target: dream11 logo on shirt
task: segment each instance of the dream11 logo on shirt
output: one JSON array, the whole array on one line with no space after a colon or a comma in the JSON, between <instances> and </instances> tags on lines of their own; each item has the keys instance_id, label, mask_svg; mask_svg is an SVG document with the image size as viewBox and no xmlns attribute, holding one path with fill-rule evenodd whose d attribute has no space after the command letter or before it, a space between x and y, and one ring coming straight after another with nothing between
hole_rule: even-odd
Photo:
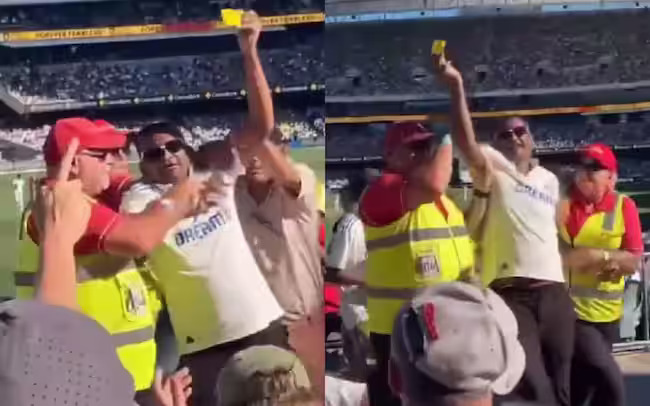
<instances>
[{"instance_id":1,"label":"dream11 logo on shirt","mask_svg":"<svg viewBox=\"0 0 650 406\"><path fill-rule=\"evenodd\" d=\"M206 219L207 220L193 222L189 227L185 227L175 234L175 241L178 247L182 247L184 245L202 240L216 231L231 221L232 217L228 210L219 210Z\"/></svg>"},{"instance_id":2,"label":"dream11 logo on shirt","mask_svg":"<svg viewBox=\"0 0 650 406\"><path fill-rule=\"evenodd\" d=\"M547 204L551 205L555 205L556 203L552 196L531 186L526 184L518 183L515 188L515 193L523 193L531 197L536 200L541 201Z\"/></svg>"}]
</instances>

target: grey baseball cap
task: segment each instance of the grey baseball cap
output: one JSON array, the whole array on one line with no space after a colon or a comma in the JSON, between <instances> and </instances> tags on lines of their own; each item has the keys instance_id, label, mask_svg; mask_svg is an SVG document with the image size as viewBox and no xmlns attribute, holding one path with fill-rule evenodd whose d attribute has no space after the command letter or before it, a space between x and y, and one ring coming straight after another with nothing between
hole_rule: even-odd
<instances>
[{"instance_id":1,"label":"grey baseball cap","mask_svg":"<svg viewBox=\"0 0 650 406\"><path fill-rule=\"evenodd\" d=\"M61 406L82 405L105 406L134 405L134 385L130 374L123 367L117 355L115 347L108 332L95 321L82 314L66 308L44 304L36 301L11 300L0 304L0 391L3 406Z\"/></svg>"},{"instance_id":2,"label":"grey baseball cap","mask_svg":"<svg viewBox=\"0 0 650 406\"><path fill-rule=\"evenodd\" d=\"M288 373L291 377L290 381L284 383L283 391L311 390L312 386L304 365L294 353L272 345L260 345L250 347L238 352L231 357L219 374L216 391L219 399L219 406L229 406L242 405L266 399L268 400L275 388L268 381L268 377L279 371Z\"/></svg>"},{"instance_id":3,"label":"grey baseball cap","mask_svg":"<svg viewBox=\"0 0 650 406\"><path fill-rule=\"evenodd\" d=\"M402 376L404 394L414 402L424 401L456 394L507 394L516 386L523 374L525 363L525 354L518 340L518 326L514 315L504 301L493 291L463 282L453 282L438 285L425 289L413 298L400 312L395 321L392 339L391 358Z\"/></svg>"}]
</instances>

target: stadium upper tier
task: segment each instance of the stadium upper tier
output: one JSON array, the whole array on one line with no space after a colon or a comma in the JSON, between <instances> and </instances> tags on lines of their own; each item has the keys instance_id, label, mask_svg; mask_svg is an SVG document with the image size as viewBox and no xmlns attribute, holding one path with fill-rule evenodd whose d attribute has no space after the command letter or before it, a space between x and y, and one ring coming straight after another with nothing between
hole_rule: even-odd
<instances>
[{"instance_id":1,"label":"stadium upper tier","mask_svg":"<svg viewBox=\"0 0 650 406\"><path fill-rule=\"evenodd\" d=\"M225 52L216 54L105 61L89 60L73 63L39 64L26 62L0 67L0 84L25 105L45 101L73 101L128 97L143 97L161 95L229 91L242 89L244 81L240 52ZM306 41L287 49L280 48L260 51L261 60L271 87L305 86L314 83L324 83L323 49L319 37L312 36L312 40ZM41 52L49 52L47 48Z\"/></svg>"},{"instance_id":2,"label":"stadium upper tier","mask_svg":"<svg viewBox=\"0 0 650 406\"><path fill-rule=\"evenodd\" d=\"M325 41L327 72L326 86L328 95L350 95L420 94L440 90L431 73L430 49L433 39L446 39L448 56L463 70L469 89L476 92L481 91L548 88L631 82L650 79L650 14L647 10L543 15L419 20L410 21L336 25L328 26Z\"/></svg>"},{"instance_id":3,"label":"stadium upper tier","mask_svg":"<svg viewBox=\"0 0 650 406\"><path fill-rule=\"evenodd\" d=\"M137 1L109 0L90 2L54 3L34 5L17 5L0 7L0 29L55 29L139 24L170 23L193 21L193 22L219 19L221 8L235 8L254 9L262 16L320 11L324 9L323 0L216 0L194 0L190 1L172 0L153 0Z\"/></svg>"},{"instance_id":4,"label":"stadium upper tier","mask_svg":"<svg viewBox=\"0 0 650 406\"><path fill-rule=\"evenodd\" d=\"M648 134L650 134L650 115L636 113L628 116L628 122L609 122L614 118L618 119L618 116L603 116L602 120L597 117L567 116L562 116L539 118L531 118L529 122L533 133L536 147L543 149L555 149L572 148L596 142L601 142L612 145L623 145L648 144ZM385 132L385 124L377 124L361 125L357 124L347 125L327 125L326 150L327 158L346 158L377 157L382 155L382 151ZM487 129L489 122L479 122L477 128L478 136L485 141L490 140L491 135Z\"/></svg>"},{"instance_id":5,"label":"stadium upper tier","mask_svg":"<svg viewBox=\"0 0 650 406\"><path fill-rule=\"evenodd\" d=\"M175 120L183 126L187 142L195 146L211 140L222 139L241 126L245 117L242 113L233 113L214 115L184 115ZM280 129L286 137L309 144L322 143L325 128L324 111L319 108L310 108L306 110L280 110L276 112L276 120ZM3 122L0 128L0 140L38 151L40 151L50 129L51 125L41 125L29 127L24 124L8 122ZM111 121L118 127L124 130L137 130L147 124L158 120L152 117L146 118L131 118Z\"/></svg>"}]
</instances>

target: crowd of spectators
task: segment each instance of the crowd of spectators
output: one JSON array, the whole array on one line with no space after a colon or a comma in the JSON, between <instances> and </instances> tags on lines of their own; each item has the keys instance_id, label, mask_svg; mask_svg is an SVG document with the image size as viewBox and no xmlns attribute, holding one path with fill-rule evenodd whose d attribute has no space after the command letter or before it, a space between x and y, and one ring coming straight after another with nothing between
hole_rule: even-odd
<instances>
[{"instance_id":1,"label":"crowd of spectators","mask_svg":"<svg viewBox=\"0 0 650 406\"><path fill-rule=\"evenodd\" d=\"M0 8L0 27L26 29L54 29L136 24L171 23L220 19L220 9L225 8L256 9L262 16L321 11L325 8L323 0L282 0L276 1L254 0L198 0L191 1L169 0L126 1L110 0L107 1L56 3L47 4L8 6Z\"/></svg>"},{"instance_id":2,"label":"crowd of spectators","mask_svg":"<svg viewBox=\"0 0 650 406\"><path fill-rule=\"evenodd\" d=\"M289 110L280 110L276 112L278 127L287 138L305 145L323 145L325 137L324 110L317 108L312 108L305 111ZM240 128L244 118L244 113L240 114L194 115L181 117L179 121L185 133L186 141L193 146L197 146L209 141L223 139L232 133L234 129ZM0 139L36 150L41 151L44 142L51 129L50 125L44 125L32 127L10 123L4 125L0 130ZM124 130L138 130L148 123L157 120L149 119L139 119L115 120L115 125Z\"/></svg>"},{"instance_id":3,"label":"crowd of spectators","mask_svg":"<svg viewBox=\"0 0 650 406\"><path fill-rule=\"evenodd\" d=\"M236 52L216 54L112 61L88 61L64 64L7 66L0 67L0 83L4 84L9 92L26 104L55 100L92 100L105 98L142 97L173 94L237 91L243 88L244 81L240 54ZM260 50L261 57L271 87L309 86L314 83L324 83L323 50L318 36L313 36L312 41L308 41L289 49Z\"/></svg>"},{"instance_id":4,"label":"crowd of spectators","mask_svg":"<svg viewBox=\"0 0 650 406\"><path fill-rule=\"evenodd\" d=\"M650 57L646 50L650 40L650 27L647 23L649 13L644 10L519 16L498 16L490 17L387 22L359 24L344 24L328 28L326 41L327 67L327 92L331 95L417 94L440 90L433 77L429 52L432 39L446 39L449 56L463 71L468 88L473 92L536 88L547 88L632 82L650 79Z\"/></svg>"},{"instance_id":5,"label":"crowd of spectators","mask_svg":"<svg viewBox=\"0 0 650 406\"><path fill-rule=\"evenodd\" d=\"M591 120L574 117L556 117L552 118L531 118L530 122L531 128L534 134L536 147L541 150L561 150L574 148L598 142L619 146L626 146L647 144L648 136L650 132L650 121L604 122L595 118ZM332 125L327 128L326 147L327 159L343 159L354 160L362 158L377 158L382 156L382 150L384 143L385 125L381 124L347 126L341 125ZM622 161L620 178L638 178L646 176L650 173L650 165L638 160ZM484 140L488 140L491 134L483 133L479 135Z\"/></svg>"}]
</instances>

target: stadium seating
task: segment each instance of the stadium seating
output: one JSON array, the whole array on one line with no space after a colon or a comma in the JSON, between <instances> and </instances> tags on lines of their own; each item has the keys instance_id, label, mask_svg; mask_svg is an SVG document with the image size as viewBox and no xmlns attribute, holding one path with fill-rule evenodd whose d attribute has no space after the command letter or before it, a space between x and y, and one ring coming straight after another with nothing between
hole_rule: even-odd
<instances>
[{"instance_id":1,"label":"stadium seating","mask_svg":"<svg viewBox=\"0 0 650 406\"><path fill-rule=\"evenodd\" d=\"M214 54L131 60L82 62L29 66L25 65L0 67L0 81L7 90L26 104L50 100L92 100L105 98L140 97L175 94L232 91L242 89L244 81L240 54L236 52ZM312 42L302 43L291 49L275 49L259 51L270 86L304 86L313 83L322 83L324 79L324 67L322 51L318 37L314 37Z\"/></svg>"},{"instance_id":2,"label":"stadium seating","mask_svg":"<svg viewBox=\"0 0 650 406\"><path fill-rule=\"evenodd\" d=\"M425 20L356 24L344 24L328 27L326 38L327 72L326 86L329 95L421 94L440 89L431 74L430 48L433 39L447 39L450 58L462 69L470 91L485 91L559 87L632 82L650 79L650 54L646 51L650 40L649 14L647 10L519 16L494 16L490 17Z\"/></svg>"},{"instance_id":3,"label":"stadium seating","mask_svg":"<svg viewBox=\"0 0 650 406\"><path fill-rule=\"evenodd\" d=\"M35 5L23 5L0 8L0 27L21 29L70 28L138 24L147 23L173 23L189 21L203 21L219 18L221 8L241 8L257 10L261 15L272 15L323 11L324 7L323 0L283 0L275 1L253 0L226 0L210 1L206 0L190 1L164 0L131 1L110 0L90 2L54 2Z\"/></svg>"},{"instance_id":4,"label":"stadium seating","mask_svg":"<svg viewBox=\"0 0 650 406\"><path fill-rule=\"evenodd\" d=\"M285 136L306 145L322 144L324 140L324 111L319 108L312 108L306 111L280 110L276 112L276 118L279 127ZM241 114L221 114L217 115L192 115L182 116L181 123L186 132L185 134L187 142L195 146L210 140L222 139L231 133L233 129L240 128L242 121L245 117ZM40 151L51 126L45 125L29 128L20 125L5 122L0 130L0 139L15 144L35 150ZM157 120L150 118L119 120L114 121L115 125L124 130L137 130L146 124Z\"/></svg>"}]
</instances>

